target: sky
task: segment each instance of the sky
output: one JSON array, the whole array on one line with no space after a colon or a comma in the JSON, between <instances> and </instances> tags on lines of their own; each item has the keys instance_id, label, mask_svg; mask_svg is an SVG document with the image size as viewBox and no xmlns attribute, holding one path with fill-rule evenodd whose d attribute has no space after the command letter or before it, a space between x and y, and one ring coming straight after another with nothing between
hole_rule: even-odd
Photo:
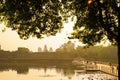
<instances>
[{"instance_id":1,"label":"sky","mask_svg":"<svg viewBox=\"0 0 120 80\"><path fill-rule=\"evenodd\" d=\"M41 39L39 39L31 37L27 40L23 40L19 38L19 36L16 31L12 31L10 28L6 28L5 32L2 32L2 29L3 31L5 26L2 22L0 25L0 41L1 49L5 50L6 51L15 51L19 48L17 47L25 47L29 49L31 51L36 52L38 50L38 46L39 47L43 49L46 44L48 48L48 50L51 46L55 52L55 49L59 48L60 46L70 40L66 37L68 37L68 33L69 35L73 30L74 22L71 22L69 19L68 23L64 23L64 27L61 31L61 32L56 34L56 36L52 36Z\"/></svg>"},{"instance_id":2,"label":"sky","mask_svg":"<svg viewBox=\"0 0 120 80\"><path fill-rule=\"evenodd\" d=\"M12 31L11 28L6 28L3 22L2 24L1 22L0 27L0 41L1 49L7 51L15 51L19 48L17 47L25 47L29 49L30 51L37 52L39 47L42 48L42 51L44 47L46 44L49 51L50 47L52 47L54 51L58 48L63 44L68 42L69 41L68 36L72 31L73 33L73 28L75 21L71 21L71 19L68 19L68 23L63 23L64 27L61 31L61 32L56 34L56 36L52 36L41 39L37 39L36 37L30 37L29 39L25 40L20 39L20 38L16 31ZM82 43L77 41L78 40L72 40L72 42L74 42L76 46L80 45L81 46L85 45L83 44ZM101 45L108 46L110 44L109 41L104 41L106 42L102 42L99 44L97 45ZM5 27L5 31L3 33L3 31Z\"/></svg>"}]
</instances>

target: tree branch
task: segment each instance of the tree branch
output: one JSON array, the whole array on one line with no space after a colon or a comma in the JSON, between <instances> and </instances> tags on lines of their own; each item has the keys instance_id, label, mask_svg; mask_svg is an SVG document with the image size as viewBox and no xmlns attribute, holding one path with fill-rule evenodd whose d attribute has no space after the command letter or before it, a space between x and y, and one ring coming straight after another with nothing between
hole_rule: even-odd
<instances>
[{"instance_id":1,"label":"tree branch","mask_svg":"<svg viewBox=\"0 0 120 80\"><path fill-rule=\"evenodd\" d=\"M99 15L99 20L101 25L107 33L107 35L112 36L117 42L117 35L113 33L110 29L111 28L107 28L108 25L105 24L103 20L102 11L100 0L96 0L98 5Z\"/></svg>"}]
</instances>

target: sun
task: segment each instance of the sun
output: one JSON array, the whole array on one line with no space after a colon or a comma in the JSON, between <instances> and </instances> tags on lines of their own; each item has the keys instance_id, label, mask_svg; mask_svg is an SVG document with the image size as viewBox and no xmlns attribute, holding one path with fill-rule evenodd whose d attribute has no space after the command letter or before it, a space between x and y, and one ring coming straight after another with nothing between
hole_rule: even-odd
<instances>
[{"instance_id":1,"label":"sun","mask_svg":"<svg viewBox=\"0 0 120 80\"><path fill-rule=\"evenodd\" d=\"M92 0L88 0L88 4L91 4Z\"/></svg>"}]
</instances>

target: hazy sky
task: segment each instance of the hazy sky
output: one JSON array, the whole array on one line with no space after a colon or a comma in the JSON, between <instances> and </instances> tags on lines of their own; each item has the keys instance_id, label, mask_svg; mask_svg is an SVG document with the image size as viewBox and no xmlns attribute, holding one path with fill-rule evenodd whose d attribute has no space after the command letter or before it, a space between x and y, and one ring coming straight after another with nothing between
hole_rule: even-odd
<instances>
[{"instance_id":1,"label":"hazy sky","mask_svg":"<svg viewBox=\"0 0 120 80\"><path fill-rule=\"evenodd\" d=\"M40 39L34 38L36 37L32 38L32 37L27 40L23 40L19 38L19 36L16 31L12 31L10 28L6 28L5 32L2 32L2 29L3 31L5 26L2 22L2 24L0 24L0 41L1 49L6 50L14 51L18 49L18 47L24 47L29 48L30 51L32 51L36 52L38 49L38 47L41 47L43 49L45 44L46 46L47 44L48 50L51 46L53 49L54 50L59 47L63 44L67 42L69 39L67 38L69 34L73 31L74 22L70 20L69 18L68 23L64 23L64 27L61 31L61 32L56 34L56 36L51 36L46 38ZM108 45L109 43L109 41L105 41L105 42L100 43L103 45ZM79 42L74 40L75 44L78 45L83 45L83 44Z\"/></svg>"},{"instance_id":2,"label":"hazy sky","mask_svg":"<svg viewBox=\"0 0 120 80\"><path fill-rule=\"evenodd\" d=\"M54 50L59 47L60 47L60 45L67 42L68 40L67 35L65 34L69 34L73 29L72 28L74 24L74 22L69 21L69 23L65 23L64 26L64 27L61 32L62 33L57 33L56 36L51 36L43 39L31 38L27 39L29 40L24 40L20 39L18 34L16 33L18 32L13 31L9 28L6 28L6 31L4 32L1 31L4 29L4 25L2 24L0 24L0 44L2 49L7 50L13 51L17 50L18 47L24 47L28 48L32 51L36 51L38 50L38 46L39 47L43 48L45 44L46 46L47 44L48 50L51 46L53 49Z\"/></svg>"}]
</instances>

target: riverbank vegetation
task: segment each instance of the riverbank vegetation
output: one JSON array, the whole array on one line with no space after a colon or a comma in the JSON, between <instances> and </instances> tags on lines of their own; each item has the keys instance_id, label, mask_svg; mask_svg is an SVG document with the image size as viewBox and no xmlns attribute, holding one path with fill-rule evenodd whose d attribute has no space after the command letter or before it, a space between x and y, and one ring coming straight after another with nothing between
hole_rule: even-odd
<instances>
[{"instance_id":1,"label":"riverbank vegetation","mask_svg":"<svg viewBox=\"0 0 120 80\"><path fill-rule=\"evenodd\" d=\"M105 62L113 63L117 64L118 62L117 51L118 53L117 46L106 46L108 47L102 46L92 46L88 48L86 48L83 46L79 46L75 47L75 44L71 42L66 42L68 43L64 43L61 47L56 50L56 52L67 53L67 52L78 58L84 58L86 60L96 61Z\"/></svg>"},{"instance_id":2,"label":"riverbank vegetation","mask_svg":"<svg viewBox=\"0 0 120 80\"><path fill-rule=\"evenodd\" d=\"M21 60L25 61L30 60L28 61L41 60L73 60L77 58L82 60L83 59L87 61L96 61L105 62L117 64L118 63L117 52L117 47L115 46L110 46L106 47L102 46L92 46L88 48L82 47L84 46L79 46L75 47L75 44L69 41L66 43L65 43L57 49L56 50L55 52L32 52L28 50L30 49L25 48L19 49L16 51L11 52L7 51L5 51L1 50L0 53L0 60L5 60L9 61L12 60L10 61L15 60Z\"/></svg>"}]
</instances>

